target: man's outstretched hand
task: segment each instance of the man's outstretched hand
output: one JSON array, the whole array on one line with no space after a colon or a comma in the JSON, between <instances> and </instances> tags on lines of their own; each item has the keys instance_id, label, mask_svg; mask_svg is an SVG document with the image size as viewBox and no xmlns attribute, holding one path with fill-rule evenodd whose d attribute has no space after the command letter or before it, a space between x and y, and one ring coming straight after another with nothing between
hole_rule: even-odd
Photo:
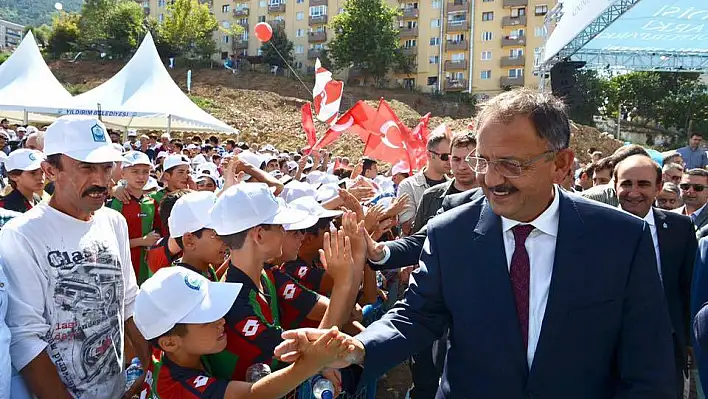
<instances>
[{"instance_id":1,"label":"man's outstretched hand","mask_svg":"<svg viewBox=\"0 0 708 399\"><path fill-rule=\"evenodd\" d=\"M304 328L302 329L290 330L282 333L283 342L276 347L274 351L274 356L284 362L291 363L297 361L304 351L311 346L311 343L319 339L331 331L327 329ZM353 364L359 364L363 362L365 353L365 349L362 343L353 337L347 336L346 341L349 347L354 349L343 359L339 359L328 365L331 368L343 368Z\"/></svg>"}]
</instances>

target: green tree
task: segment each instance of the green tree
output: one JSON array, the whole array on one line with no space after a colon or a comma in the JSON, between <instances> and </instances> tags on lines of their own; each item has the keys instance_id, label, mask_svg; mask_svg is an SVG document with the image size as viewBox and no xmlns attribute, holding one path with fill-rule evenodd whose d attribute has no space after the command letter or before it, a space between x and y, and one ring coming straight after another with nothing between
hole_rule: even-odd
<instances>
[{"instance_id":1,"label":"green tree","mask_svg":"<svg viewBox=\"0 0 708 399\"><path fill-rule=\"evenodd\" d=\"M337 69L351 67L361 71L364 77L373 77L378 84L397 63L397 51L400 47L398 30L394 26L394 18L399 14L397 10L382 0L349 0L345 3L344 11L334 17L330 26L336 35L329 45L329 54Z\"/></svg>"},{"instance_id":2,"label":"green tree","mask_svg":"<svg viewBox=\"0 0 708 399\"><path fill-rule=\"evenodd\" d=\"M263 63L273 66L278 66L283 69L294 61L293 52L293 43L288 38L285 32L281 27L278 26L273 29L273 35L271 39L268 43L264 43L261 47ZM278 51L283 56L284 60L278 55Z\"/></svg>"},{"instance_id":3,"label":"green tree","mask_svg":"<svg viewBox=\"0 0 708 399\"><path fill-rule=\"evenodd\" d=\"M53 18L57 13L54 7L57 0L0 0L0 19L17 23L26 26L30 25L39 26L46 24L51 24ZM78 12L84 0L60 0L63 6L64 12Z\"/></svg>"},{"instance_id":4,"label":"green tree","mask_svg":"<svg viewBox=\"0 0 708 399\"><path fill-rule=\"evenodd\" d=\"M46 47L48 43L49 38L52 33L52 28L46 24L39 26L26 26L24 32L25 36L28 32L32 32L36 42L41 47Z\"/></svg>"},{"instance_id":5,"label":"green tree","mask_svg":"<svg viewBox=\"0 0 708 399\"><path fill-rule=\"evenodd\" d=\"M101 51L105 49L107 38L107 30L110 18L117 4L117 0L85 0L81 9L81 15L79 23L80 34L80 42L82 49L95 49Z\"/></svg>"},{"instance_id":6,"label":"green tree","mask_svg":"<svg viewBox=\"0 0 708 399\"><path fill-rule=\"evenodd\" d=\"M55 58L59 58L62 54L75 50L80 36L79 22L80 18L79 14L63 12L53 18L52 32L48 39L48 51Z\"/></svg>"},{"instance_id":7,"label":"green tree","mask_svg":"<svg viewBox=\"0 0 708 399\"><path fill-rule=\"evenodd\" d=\"M218 29L218 23L206 4L202 4L197 0L176 0L168 6L164 21L159 28L161 39L173 51L172 55L185 56L189 58L211 56L215 51L213 35Z\"/></svg>"},{"instance_id":8,"label":"green tree","mask_svg":"<svg viewBox=\"0 0 708 399\"><path fill-rule=\"evenodd\" d=\"M600 114L600 109L605 105L608 95L609 81L599 76L596 70L578 69L575 73L577 91L582 94L582 100L574 102L568 109L569 116L574 122L586 125L594 126L594 121L593 117Z\"/></svg>"},{"instance_id":9,"label":"green tree","mask_svg":"<svg viewBox=\"0 0 708 399\"><path fill-rule=\"evenodd\" d=\"M106 43L112 55L120 58L128 56L133 49L137 48L139 41L145 34L145 27L143 23L144 17L144 10L137 2L124 0L117 3L110 12L106 29Z\"/></svg>"}]
</instances>

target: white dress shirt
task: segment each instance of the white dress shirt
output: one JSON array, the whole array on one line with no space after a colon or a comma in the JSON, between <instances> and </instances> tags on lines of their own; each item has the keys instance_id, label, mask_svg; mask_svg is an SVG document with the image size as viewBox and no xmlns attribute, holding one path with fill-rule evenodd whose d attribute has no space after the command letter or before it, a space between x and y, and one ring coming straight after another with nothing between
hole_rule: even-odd
<instances>
[{"instance_id":1,"label":"white dress shirt","mask_svg":"<svg viewBox=\"0 0 708 399\"><path fill-rule=\"evenodd\" d=\"M656 260L657 264L659 277L663 285L663 279L661 267L660 253L660 249L658 239L657 229L654 214L653 209L650 209L646 216L642 219L649 225L654 247Z\"/></svg>"},{"instance_id":2,"label":"white dress shirt","mask_svg":"<svg viewBox=\"0 0 708 399\"><path fill-rule=\"evenodd\" d=\"M534 220L529 223L535 227L526 240L525 245L530 261L529 314L527 360L529 368L531 368L540 335L548 298L554 261L559 221L559 194L556 186L554 190L554 199L548 208ZM510 268L511 262L515 247L515 241L512 228L523 223L502 217L502 224L503 238L506 255L507 267Z\"/></svg>"}]
</instances>

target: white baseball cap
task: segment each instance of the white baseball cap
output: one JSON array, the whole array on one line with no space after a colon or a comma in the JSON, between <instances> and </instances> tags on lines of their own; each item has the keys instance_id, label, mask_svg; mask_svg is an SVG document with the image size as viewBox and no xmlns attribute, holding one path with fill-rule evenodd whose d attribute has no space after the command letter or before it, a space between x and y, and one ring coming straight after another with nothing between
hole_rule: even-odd
<instances>
[{"instance_id":1,"label":"white baseball cap","mask_svg":"<svg viewBox=\"0 0 708 399\"><path fill-rule=\"evenodd\" d=\"M284 199L286 203L289 203L296 199L303 197L316 197L316 191L314 187L309 184L293 180L284 185L283 191L282 191L279 196Z\"/></svg>"},{"instance_id":2,"label":"white baseball cap","mask_svg":"<svg viewBox=\"0 0 708 399\"><path fill-rule=\"evenodd\" d=\"M306 177L307 184L308 183L312 185L316 188L320 186L323 182L324 179L326 175L324 172L318 171L311 171Z\"/></svg>"},{"instance_id":3,"label":"white baseball cap","mask_svg":"<svg viewBox=\"0 0 708 399\"><path fill-rule=\"evenodd\" d=\"M287 163L288 171L297 170L298 166L298 163L294 161L288 161Z\"/></svg>"},{"instance_id":4,"label":"white baseball cap","mask_svg":"<svg viewBox=\"0 0 708 399\"><path fill-rule=\"evenodd\" d=\"M332 183L322 184L317 190L315 197L314 197L317 202L325 202L330 200L338 196L339 196L339 187L338 183Z\"/></svg>"},{"instance_id":5,"label":"white baseball cap","mask_svg":"<svg viewBox=\"0 0 708 399\"><path fill-rule=\"evenodd\" d=\"M161 138L168 138L166 139L171 140L170 134L166 133L163 133L161 136Z\"/></svg>"},{"instance_id":6,"label":"white baseball cap","mask_svg":"<svg viewBox=\"0 0 708 399\"><path fill-rule=\"evenodd\" d=\"M230 310L242 287L242 283L211 282L200 274L180 266L173 266L160 269L151 277L142 284L135 301L134 320L137 327L145 339L156 339L169 331L177 324L202 324L209 323L219 320Z\"/></svg>"},{"instance_id":7,"label":"white baseball cap","mask_svg":"<svg viewBox=\"0 0 708 399\"><path fill-rule=\"evenodd\" d=\"M186 149L189 150L196 150L200 148L200 147L195 144L191 144L187 145Z\"/></svg>"},{"instance_id":8,"label":"white baseball cap","mask_svg":"<svg viewBox=\"0 0 708 399\"><path fill-rule=\"evenodd\" d=\"M133 129L129 129L127 132L127 136L130 137L137 137L137 131Z\"/></svg>"},{"instance_id":9,"label":"white baseball cap","mask_svg":"<svg viewBox=\"0 0 708 399\"><path fill-rule=\"evenodd\" d=\"M168 220L169 231L172 238L181 237L185 234L194 232L204 228L214 228L209 210L215 205L216 197L214 193L207 191L196 191L184 195L178 199L173 207Z\"/></svg>"},{"instance_id":10,"label":"white baseball cap","mask_svg":"<svg viewBox=\"0 0 708 399\"><path fill-rule=\"evenodd\" d=\"M315 198L311 197L302 197L288 204L291 208L303 211L310 215L317 216L318 219L327 218L332 218L340 216L344 213L340 210L329 210L324 208Z\"/></svg>"},{"instance_id":11,"label":"white baseball cap","mask_svg":"<svg viewBox=\"0 0 708 399\"><path fill-rule=\"evenodd\" d=\"M85 116L75 116L62 116L49 126L45 134L45 141L44 152L46 156L62 154L81 162L92 163L119 162L123 160L121 152L114 148L107 135L105 125L95 117Z\"/></svg>"},{"instance_id":12,"label":"white baseball cap","mask_svg":"<svg viewBox=\"0 0 708 399\"><path fill-rule=\"evenodd\" d=\"M166 151L161 151L157 154L156 159L164 158L167 158L169 155L170 154Z\"/></svg>"},{"instance_id":13,"label":"white baseball cap","mask_svg":"<svg viewBox=\"0 0 708 399\"><path fill-rule=\"evenodd\" d=\"M391 176L395 176L397 174L404 173L409 174L410 172L410 168L406 161L402 161L404 160L400 161L394 165L393 166L391 170Z\"/></svg>"},{"instance_id":14,"label":"white baseball cap","mask_svg":"<svg viewBox=\"0 0 708 399\"><path fill-rule=\"evenodd\" d=\"M190 161L186 158L188 157L178 154L173 154L167 156L163 164L163 171L167 171L175 167L183 165L190 165Z\"/></svg>"},{"instance_id":15,"label":"white baseball cap","mask_svg":"<svg viewBox=\"0 0 708 399\"><path fill-rule=\"evenodd\" d=\"M144 165L153 166L149 158L145 153L138 151L130 151L124 154L123 159L122 167L128 167L138 165Z\"/></svg>"},{"instance_id":16,"label":"white baseball cap","mask_svg":"<svg viewBox=\"0 0 708 399\"><path fill-rule=\"evenodd\" d=\"M25 149L19 149L10 153L4 162L6 171L9 172L14 170L27 171L33 171L41 168L41 163L45 158L43 153L37 150Z\"/></svg>"},{"instance_id":17,"label":"white baseball cap","mask_svg":"<svg viewBox=\"0 0 708 399\"><path fill-rule=\"evenodd\" d=\"M214 178L219 177L220 175L218 168L218 166L212 162L208 162L200 164L199 164L196 169L197 173L200 174L207 174ZM209 173L204 173L204 172L208 172Z\"/></svg>"},{"instance_id":18,"label":"white baseball cap","mask_svg":"<svg viewBox=\"0 0 708 399\"><path fill-rule=\"evenodd\" d=\"M198 183L203 181L207 179L211 179L214 183L215 185L219 186L219 180L216 176L210 175L212 174L202 172L194 175L192 175L192 177L195 183Z\"/></svg>"},{"instance_id":19,"label":"white baseball cap","mask_svg":"<svg viewBox=\"0 0 708 399\"><path fill-rule=\"evenodd\" d=\"M202 154L198 154L192 159L191 163L195 165L206 163L207 161L206 157Z\"/></svg>"},{"instance_id":20,"label":"white baseball cap","mask_svg":"<svg viewBox=\"0 0 708 399\"><path fill-rule=\"evenodd\" d=\"M159 188L159 185L157 181L154 177L149 177L147 182L143 188L144 191L147 191Z\"/></svg>"},{"instance_id":21,"label":"white baseball cap","mask_svg":"<svg viewBox=\"0 0 708 399\"><path fill-rule=\"evenodd\" d=\"M300 222L307 217L307 213L302 211L289 208L284 202L277 200L268 186L262 183L244 183L227 188L219 197L211 210L211 218L213 227L219 235L228 235L238 233L263 224L282 225Z\"/></svg>"}]
</instances>

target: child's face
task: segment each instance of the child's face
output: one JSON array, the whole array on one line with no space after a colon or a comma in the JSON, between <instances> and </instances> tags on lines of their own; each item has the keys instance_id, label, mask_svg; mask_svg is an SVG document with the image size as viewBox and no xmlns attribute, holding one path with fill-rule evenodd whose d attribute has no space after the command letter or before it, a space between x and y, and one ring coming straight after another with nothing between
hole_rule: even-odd
<instances>
[{"instance_id":1,"label":"child's face","mask_svg":"<svg viewBox=\"0 0 708 399\"><path fill-rule=\"evenodd\" d=\"M186 324L187 334L180 338L180 349L188 353L198 355L203 355L219 353L225 349L227 344L227 339L225 331L225 320L222 318L214 322L202 324Z\"/></svg>"},{"instance_id":2,"label":"child's face","mask_svg":"<svg viewBox=\"0 0 708 399\"><path fill-rule=\"evenodd\" d=\"M304 233L298 229L294 231L286 231L283 239L282 250L282 259L287 262L297 259L297 256L304 237Z\"/></svg>"},{"instance_id":3,"label":"child's face","mask_svg":"<svg viewBox=\"0 0 708 399\"><path fill-rule=\"evenodd\" d=\"M128 186L136 190L141 189L144 187L148 180L150 175L150 166L146 165L134 165L136 166L124 167L122 170L122 174L123 178L127 181Z\"/></svg>"},{"instance_id":4,"label":"child's face","mask_svg":"<svg viewBox=\"0 0 708 399\"><path fill-rule=\"evenodd\" d=\"M227 247L223 241L219 239L215 231L211 229L204 229L200 238L193 236L194 240L193 245L188 246L188 250L193 250L198 254L200 258L216 267L222 264L225 260Z\"/></svg>"}]
</instances>

